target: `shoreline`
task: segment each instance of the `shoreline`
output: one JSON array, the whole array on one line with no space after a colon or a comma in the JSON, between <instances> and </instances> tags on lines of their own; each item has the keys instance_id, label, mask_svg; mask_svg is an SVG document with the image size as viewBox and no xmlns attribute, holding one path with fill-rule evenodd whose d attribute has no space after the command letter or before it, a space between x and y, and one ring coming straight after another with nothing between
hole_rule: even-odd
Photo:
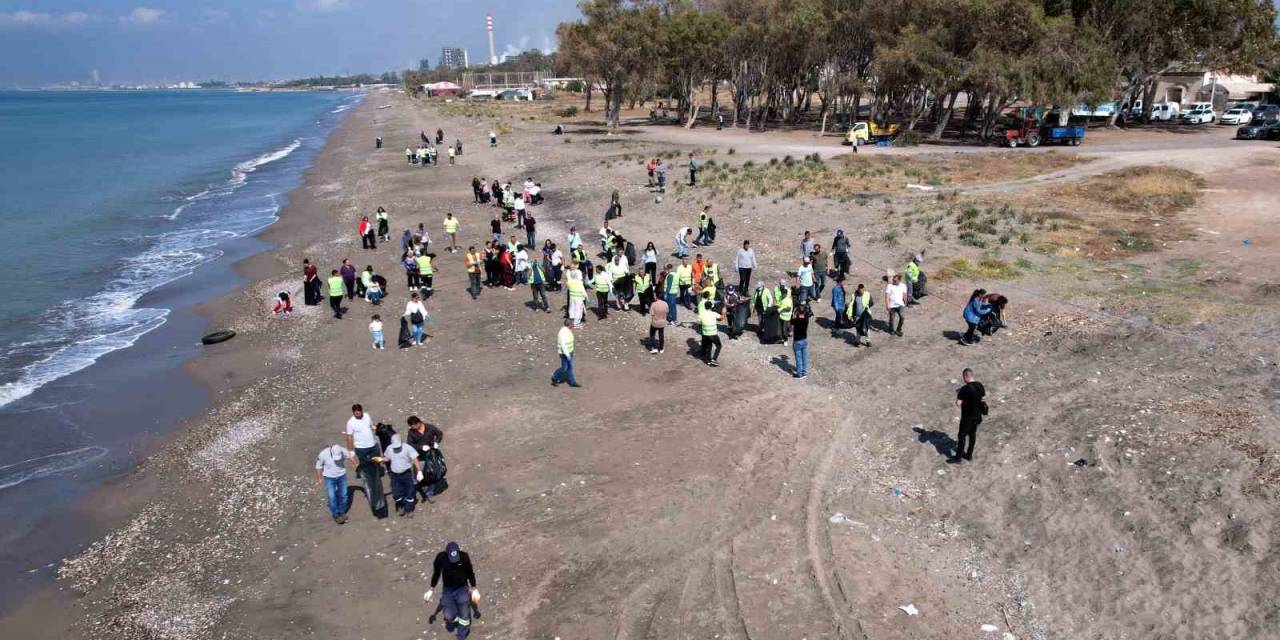
<instances>
[{"instance_id":1,"label":"shoreline","mask_svg":"<svg viewBox=\"0 0 1280 640\"><path fill-rule=\"evenodd\" d=\"M219 246L224 255L188 275L144 294L136 304L164 306L170 310L165 323L142 336L134 345L104 355L92 365L49 385L54 388L120 384L113 379L124 376L145 389L164 388L167 392L160 410L140 421L137 409L155 403L145 390L131 392L138 404L120 407L116 423L146 425L112 434L130 438L120 453L111 453L103 463L109 465L102 478L55 514L41 519L38 525L59 530L74 529L73 539L51 545L63 551L50 564L34 566L15 576L15 586L30 594L13 598L0 614L0 620L21 619L32 611L71 604L56 575L57 567L132 518L162 491L155 474L147 472L153 456L162 455L174 439L179 439L226 395L235 392L237 384L209 368L208 360L254 349L243 342L220 345L216 352L200 344L198 337L218 326L225 326L238 314L261 314L264 300L243 300L243 295L262 279L247 266L279 246L270 233L285 221L335 136L350 120L350 114L363 105L363 101L341 113L325 134L325 140L298 177L296 185L281 195L286 202L277 212L275 221L248 235L228 240ZM247 358L236 357L235 370L249 380L261 373ZM156 365L156 358L175 363ZM79 476L79 469L68 473Z\"/></svg>"}]
</instances>

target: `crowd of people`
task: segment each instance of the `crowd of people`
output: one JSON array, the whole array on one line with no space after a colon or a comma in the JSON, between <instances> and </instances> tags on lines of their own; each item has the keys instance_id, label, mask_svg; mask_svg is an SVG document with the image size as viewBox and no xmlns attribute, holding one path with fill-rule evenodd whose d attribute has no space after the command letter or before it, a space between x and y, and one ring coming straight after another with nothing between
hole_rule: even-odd
<instances>
[{"instance_id":1,"label":"crowd of people","mask_svg":"<svg viewBox=\"0 0 1280 640\"><path fill-rule=\"evenodd\" d=\"M718 229L709 204L676 231L671 261L664 261L655 242L646 241L642 250L611 222L622 217L621 199L615 190L594 241L589 245L576 225L569 228L562 244L545 237L539 247L539 223L533 211L544 202L543 185L529 176L520 186L476 175L470 180L475 204L496 209L486 234L470 231L485 238L483 245L459 246L463 222L451 211L441 221L447 253L463 251L468 293L475 301L485 289L530 288L530 307L547 313L562 307L564 319L555 340L559 364L551 378L552 386L580 387L574 368L575 332L585 325L590 307L598 323L609 320L611 312L647 316L647 351L654 356L664 354L668 328L677 327L681 307L692 316L687 325L700 340L698 355L707 366L718 367L723 348L720 333L735 341L751 330L762 344L790 344L793 356L790 374L802 380L811 372L810 324L816 319L814 305L829 296L831 334L860 347L869 347L876 297L865 282L854 283L851 239L838 228L826 250L810 231L804 231L793 266L774 281L759 277L760 263L750 240L743 240L734 258L737 284L729 284L719 265L708 253L694 251L715 246ZM414 416L407 417L408 434L403 438L391 425L377 423L356 403L346 424L346 441L323 448L315 462L317 482L323 485L330 514L336 523L345 523L357 488L347 485L347 474L352 468L378 518L382 475L388 476L396 514L411 519L419 500L428 502L447 487L440 429ZM397 342L402 349L426 344L429 300L435 293L437 261L425 222L405 229L399 240L407 294ZM360 270L347 258L325 280L308 258L303 260L305 305L320 305L326 296L336 319L349 311L343 304L357 297L378 307L389 293L387 280L370 265ZM467 555L452 543L436 558L428 601L441 577L444 581L440 605L449 629L465 639L472 618L480 616L474 573ZM928 295L922 253L909 256L900 272L891 270L880 278L886 321L878 327L887 335L903 337L907 312ZM1002 327L1006 297L979 289L970 296L961 314L967 327L959 343L969 346ZM982 386L968 369L956 401L962 414L959 442L951 462L971 459L976 428L987 411ZM372 215L361 215L356 229L363 250L378 251L378 243L390 244L390 213L380 205ZM405 150L409 164L435 164L444 133L437 129L434 140L423 131L421 147ZM644 164L651 189L665 191L667 167L657 157ZM368 326L373 350L385 350L383 315L372 313ZM287 314L293 310L286 292L280 292L273 312ZM699 160L689 154L689 185L696 185ZM459 139L447 152L451 164L463 148ZM547 293L562 294L563 305L553 305Z\"/></svg>"}]
</instances>

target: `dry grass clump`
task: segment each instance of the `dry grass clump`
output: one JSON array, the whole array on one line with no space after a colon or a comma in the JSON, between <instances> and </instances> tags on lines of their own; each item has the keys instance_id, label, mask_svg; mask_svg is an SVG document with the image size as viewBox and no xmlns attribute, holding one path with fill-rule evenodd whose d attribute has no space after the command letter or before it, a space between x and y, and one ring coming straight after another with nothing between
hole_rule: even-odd
<instances>
[{"instance_id":1,"label":"dry grass clump","mask_svg":"<svg viewBox=\"0 0 1280 640\"><path fill-rule=\"evenodd\" d=\"M1196 203L1204 181L1193 172L1180 168L1156 166L1145 166L1125 169L1097 176L1071 188L1076 196L1092 200L1128 212L1152 214L1171 214L1187 209Z\"/></svg>"},{"instance_id":2,"label":"dry grass clump","mask_svg":"<svg viewBox=\"0 0 1280 640\"><path fill-rule=\"evenodd\" d=\"M963 257L955 258L944 264L942 268L935 272L932 277L939 280L958 279L1003 280L1018 278L1021 274L1021 270L1015 265L991 256L982 256L975 262Z\"/></svg>"}]
</instances>

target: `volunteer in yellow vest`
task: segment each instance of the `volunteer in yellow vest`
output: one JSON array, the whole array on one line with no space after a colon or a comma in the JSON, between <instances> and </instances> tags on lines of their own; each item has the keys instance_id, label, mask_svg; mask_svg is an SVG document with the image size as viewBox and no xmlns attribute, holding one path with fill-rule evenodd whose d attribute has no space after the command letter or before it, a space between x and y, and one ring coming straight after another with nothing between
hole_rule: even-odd
<instances>
[{"instance_id":1,"label":"volunteer in yellow vest","mask_svg":"<svg viewBox=\"0 0 1280 640\"><path fill-rule=\"evenodd\" d=\"M331 270L331 276L328 280L329 299L330 305L334 312L334 318L341 319L343 314L342 301L346 291L345 283L338 270Z\"/></svg>"},{"instance_id":2,"label":"volunteer in yellow vest","mask_svg":"<svg viewBox=\"0 0 1280 640\"><path fill-rule=\"evenodd\" d=\"M451 212L446 214L443 224L445 233L447 234L450 240L450 244L448 249L451 253L455 252L457 248L456 237L459 225L458 221Z\"/></svg>"},{"instance_id":3,"label":"volunteer in yellow vest","mask_svg":"<svg viewBox=\"0 0 1280 640\"><path fill-rule=\"evenodd\" d=\"M677 317L677 302L680 291L678 274L672 268L672 264L667 264L664 270L663 282L661 283L664 300L668 307L667 324L675 324Z\"/></svg>"},{"instance_id":4,"label":"volunteer in yellow vest","mask_svg":"<svg viewBox=\"0 0 1280 640\"><path fill-rule=\"evenodd\" d=\"M780 280L779 287L775 289L775 293L779 314L779 319L782 325L782 331L784 341L789 335L789 330L794 304L790 289L786 280Z\"/></svg>"},{"instance_id":5,"label":"volunteer in yellow vest","mask_svg":"<svg viewBox=\"0 0 1280 640\"><path fill-rule=\"evenodd\" d=\"M650 306L654 300L652 288L652 282L647 271L641 270L634 278L634 290L639 298L640 310L641 314L648 314Z\"/></svg>"},{"instance_id":6,"label":"volunteer in yellow vest","mask_svg":"<svg viewBox=\"0 0 1280 640\"><path fill-rule=\"evenodd\" d=\"M922 294L920 283L921 270L918 264L918 257L912 256L909 260L905 269L906 281L911 297L910 304L916 304L917 300Z\"/></svg>"},{"instance_id":7,"label":"volunteer in yellow vest","mask_svg":"<svg viewBox=\"0 0 1280 640\"><path fill-rule=\"evenodd\" d=\"M718 334L718 323L724 319L723 313L717 313L713 310L714 304L713 300L709 294L704 293L698 304L697 316L699 331L701 338L701 356L706 364L713 367L718 366L718 358L722 346Z\"/></svg>"},{"instance_id":8,"label":"volunteer in yellow vest","mask_svg":"<svg viewBox=\"0 0 1280 640\"><path fill-rule=\"evenodd\" d=\"M572 269L566 273L565 285L568 299L568 318L573 321L573 327L580 326L583 321L585 313L585 303L587 296L586 291L578 265L574 263Z\"/></svg>"},{"instance_id":9,"label":"volunteer in yellow vest","mask_svg":"<svg viewBox=\"0 0 1280 640\"><path fill-rule=\"evenodd\" d=\"M474 246L469 246L464 257L469 283L468 291L471 295L473 300L478 299L481 291L481 269L483 265L483 256L478 252Z\"/></svg>"},{"instance_id":10,"label":"volunteer in yellow vest","mask_svg":"<svg viewBox=\"0 0 1280 640\"><path fill-rule=\"evenodd\" d=\"M870 292L860 283L856 291L851 295L846 314L851 320L860 343L867 347L871 344L867 336L871 318L870 309L873 304Z\"/></svg>"},{"instance_id":11,"label":"volunteer in yellow vest","mask_svg":"<svg viewBox=\"0 0 1280 640\"><path fill-rule=\"evenodd\" d=\"M693 270L687 257L681 259L681 265L676 268L676 274L678 278L680 302L692 309L692 300L689 293L693 283Z\"/></svg>"},{"instance_id":12,"label":"volunteer in yellow vest","mask_svg":"<svg viewBox=\"0 0 1280 640\"><path fill-rule=\"evenodd\" d=\"M425 253L415 258L418 264L420 284L422 288L429 292L433 291L433 267L431 255Z\"/></svg>"},{"instance_id":13,"label":"volunteer in yellow vest","mask_svg":"<svg viewBox=\"0 0 1280 640\"><path fill-rule=\"evenodd\" d=\"M623 285L622 280L631 273L625 263L625 258L619 254L614 256L608 266L608 271L610 278L616 306L618 310L625 311L629 305L631 294L631 289Z\"/></svg>"},{"instance_id":14,"label":"volunteer in yellow vest","mask_svg":"<svg viewBox=\"0 0 1280 640\"><path fill-rule=\"evenodd\" d=\"M612 289L612 281L602 265L596 265L593 283L593 288L596 294L597 304L597 314L600 319L606 318L608 313L608 301L609 295Z\"/></svg>"},{"instance_id":15,"label":"volunteer in yellow vest","mask_svg":"<svg viewBox=\"0 0 1280 640\"><path fill-rule=\"evenodd\" d=\"M560 360L560 366L550 379L553 386L557 386L563 382L568 382L569 386L576 388L580 386L576 381L573 370L574 336L572 329L573 321L570 319L566 319L557 336L557 349Z\"/></svg>"}]
</instances>

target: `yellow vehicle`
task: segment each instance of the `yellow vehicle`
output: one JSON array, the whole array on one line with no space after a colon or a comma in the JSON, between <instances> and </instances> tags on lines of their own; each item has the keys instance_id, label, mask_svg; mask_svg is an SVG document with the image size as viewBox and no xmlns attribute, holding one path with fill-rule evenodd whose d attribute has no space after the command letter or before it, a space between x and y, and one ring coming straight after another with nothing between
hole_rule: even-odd
<instances>
[{"instance_id":1,"label":"yellow vehicle","mask_svg":"<svg viewBox=\"0 0 1280 640\"><path fill-rule=\"evenodd\" d=\"M882 127L873 122L856 122L850 129L843 144L852 145L855 139L861 144L868 144L876 141L894 138L899 132L899 124L892 124Z\"/></svg>"}]
</instances>

